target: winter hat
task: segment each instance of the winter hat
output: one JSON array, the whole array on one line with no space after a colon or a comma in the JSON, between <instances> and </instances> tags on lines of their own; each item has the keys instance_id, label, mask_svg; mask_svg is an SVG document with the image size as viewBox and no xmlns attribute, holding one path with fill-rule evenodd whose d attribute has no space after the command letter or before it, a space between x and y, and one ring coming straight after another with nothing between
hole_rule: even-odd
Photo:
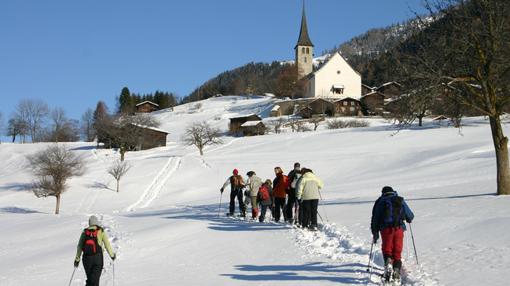
<instances>
[{"instance_id":1,"label":"winter hat","mask_svg":"<svg viewBox=\"0 0 510 286\"><path fill-rule=\"evenodd\" d=\"M237 169L234 169L233 172L234 175L238 175L238 173L239 173Z\"/></svg>"},{"instance_id":2,"label":"winter hat","mask_svg":"<svg viewBox=\"0 0 510 286\"><path fill-rule=\"evenodd\" d=\"M297 161L294 165L294 168L296 168L300 167L300 163L298 162Z\"/></svg>"},{"instance_id":3,"label":"winter hat","mask_svg":"<svg viewBox=\"0 0 510 286\"><path fill-rule=\"evenodd\" d=\"M383 186L382 193L382 194L391 193L389 192L394 192L393 188L389 186L385 186L384 188Z\"/></svg>"},{"instance_id":4,"label":"winter hat","mask_svg":"<svg viewBox=\"0 0 510 286\"><path fill-rule=\"evenodd\" d=\"M92 215L89 219L89 226L99 226L99 221L97 217L93 215L93 217Z\"/></svg>"},{"instance_id":5,"label":"winter hat","mask_svg":"<svg viewBox=\"0 0 510 286\"><path fill-rule=\"evenodd\" d=\"M256 174L255 173L254 171L250 171L246 174L248 177L251 177Z\"/></svg>"}]
</instances>

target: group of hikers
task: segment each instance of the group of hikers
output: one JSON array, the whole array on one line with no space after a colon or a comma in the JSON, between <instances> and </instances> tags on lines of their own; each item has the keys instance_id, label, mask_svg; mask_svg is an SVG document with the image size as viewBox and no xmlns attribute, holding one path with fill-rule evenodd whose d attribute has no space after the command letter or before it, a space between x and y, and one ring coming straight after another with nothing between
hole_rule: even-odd
<instances>
[{"instance_id":1,"label":"group of hikers","mask_svg":"<svg viewBox=\"0 0 510 286\"><path fill-rule=\"evenodd\" d=\"M285 222L313 231L318 231L318 202L322 197L320 192L324 185L321 179L315 175L311 169L301 167L300 163L295 163L293 170L286 176L281 167L274 167L275 177L272 181L268 179L264 181L253 171L247 172L247 181L245 182L237 169L233 169L233 174L226 181L220 189L221 195L230 184L231 189L229 211L228 216L233 216L235 211L235 201L238 200L240 216L245 218L247 205L251 205L251 218L263 223L266 219L266 213L269 208L274 222L279 222L282 214ZM411 223L414 218L413 213L403 198L389 186L384 186L380 197L376 201L372 210L371 226L373 245L382 237L382 251L384 259L385 269L382 281L400 284L402 264L401 255L403 247L404 232L406 228L406 222ZM244 195L247 200L242 200Z\"/></svg>"},{"instance_id":2,"label":"group of hikers","mask_svg":"<svg viewBox=\"0 0 510 286\"><path fill-rule=\"evenodd\" d=\"M322 180L315 175L311 169L305 168L301 168L300 163L295 163L292 171L286 176L281 167L274 167L275 177L272 181L268 179L264 181L252 170L247 173L247 181L245 182L237 169L233 169L233 174L226 181L220 190L221 194L230 184L231 190L230 195L229 216L233 216L235 211L235 201L237 197L241 217L246 217L246 211L247 205L251 205L251 218L254 220L258 219L261 223L265 221L267 210L270 209L273 218L275 222L280 222L282 215L285 222L294 223L298 226L315 231L317 230L317 211L319 199L321 196L320 190L324 187ZM246 200L242 199L244 194Z\"/></svg>"},{"instance_id":3,"label":"group of hikers","mask_svg":"<svg viewBox=\"0 0 510 286\"><path fill-rule=\"evenodd\" d=\"M237 168L233 170L233 174L227 180L221 189L221 195L229 184L231 188L230 197L229 216L234 215L235 207L235 201L237 198L241 216L246 217L246 205L251 204L251 216L253 220L265 221L267 210L269 209L275 222L279 222L282 215L286 222L314 231L318 230L317 218L318 214L318 203L321 196L320 190L324 187L323 181L315 175L311 169L301 167L299 163L295 163L293 170L285 176L281 167L274 168L275 177L272 181L268 179L264 181L252 170L247 173L248 178L245 183ZM389 186L384 186L380 197L376 201L372 210L371 228L373 241L372 247L381 238L385 268L383 276L383 281L399 284L402 265L401 256L403 246L404 232L406 228L405 222L411 223L414 218L413 213L403 198ZM81 259L87 276L86 286L98 286L103 266L103 248L107 251L112 260L116 260L116 255L113 251L105 231L101 226L96 216L90 216L89 221L89 226L82 231L78 244L74 264L75 270L79 265ZM242 196L247 196L246 203Z\"/></svg>"}]
</instances>

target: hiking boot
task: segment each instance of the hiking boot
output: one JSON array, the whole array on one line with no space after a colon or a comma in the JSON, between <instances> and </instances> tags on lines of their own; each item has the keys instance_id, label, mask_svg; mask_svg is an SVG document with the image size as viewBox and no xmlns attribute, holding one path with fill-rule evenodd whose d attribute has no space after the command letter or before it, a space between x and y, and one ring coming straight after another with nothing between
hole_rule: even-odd
<instances>
[{"instance_id":1,"label":"hiking boot","mask_svg":"<svg viewBox=\"0 0 510 286\"><path fill-rule=\"evenodd\" d=\"M383 277L384 281L388 282L392 281L393 275L393 262L391 258L389 257L385 257L385 265Z\"/></svg>"},{"instance_id":2,"label":"hiking boot","mask_svg":"<svg viewBox=\"0 0 510 286\"><path fill-rule=\"evenodd\" d=\"M399 259L399 261L395 261L393 264L393 281L394 281L396 285L400 285L401 277L400 273L401 271L402 263Z\"/></svg>"}]
</instances>

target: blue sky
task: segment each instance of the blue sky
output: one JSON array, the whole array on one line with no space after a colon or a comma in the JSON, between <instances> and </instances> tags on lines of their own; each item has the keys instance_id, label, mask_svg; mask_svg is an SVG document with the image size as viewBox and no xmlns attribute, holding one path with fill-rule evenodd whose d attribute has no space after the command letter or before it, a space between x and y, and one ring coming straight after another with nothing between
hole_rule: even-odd
<instances>
[{"instance_id":1,"label":"blue sky","mask_svg":"<svg viewBox=\"0 0 510 286\"><path fill-rule=\"evenodd\" d=\"M291 59L299 30L301 7L301 0L187 0L183 1L157 0L138 1L130 0L105 1L1 0L0 5L0 97L2 101L0 108L5 121L21 98L42 98L52 107L64 107L70 117L77 118L89 107L94 108L98 100L104 100L111 109L115 108L114 101L123 86L128 86L132 92L148 93L157 90L172 91L184 96L208 79L223 71L251 62L264 62ZM412 17L412 10L421 10L421 0L308 0L306 4L310 36L316 47L316 55L371 28L386 26Z\"/></svg>"}]
</instances>

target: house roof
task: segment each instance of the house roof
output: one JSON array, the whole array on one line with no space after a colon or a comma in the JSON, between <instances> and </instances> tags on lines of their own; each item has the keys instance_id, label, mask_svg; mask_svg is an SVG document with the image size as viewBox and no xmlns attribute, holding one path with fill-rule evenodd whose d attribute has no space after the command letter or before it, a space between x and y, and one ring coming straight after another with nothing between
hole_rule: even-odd
<instances>
[{"instance_id":1,"label":"house roof","mask_svg":"<svg viewBox=\"0 0 510 286\"><path fill-rule=\"evenodd\" d=\"M386 96L382 93L378 91L373 91L371 92L366 94L362 96L361 95L361 99L372 95L379 95L383 97L384 97Z\"/></svg>"},{"instance_id":2,"label":"house roof","mask_svg":"<svg viewBox=\"0 0 510 286\"><path fill-rule=\"evenodd\" d=\"M149 101L144 101L136 105L137 108L139 106L147 103L153 105L157 107L159 107L159 105L153 102Z\"/></svg>"},{"instance_id":3,"label":"house roof","mask_svg":"<svg viewBox=\"0 0 510 286\"><path fill-rule=\"evenodd\" d=\"M401 84L397 82L393 81L389 82L383 84L376 89L378 89L391 85L396 85L400 87L401 87Z\"/></svg>"},{"instance_id":4,"label":"house roof","mask_svg":"<svg viewBox=\"0 0 510 286\"><path fill-rule=\"evenodd\" d=\"M362 86L368 88L366 89L374 90L377 88L375 87L371 87L365 84L362 84Z\"/></svg>"},{"instance_id":5,"label":"house roof","mask_svg":"<svg viewBox=\"0 0 510 286\"><path fill-rule=\"evenodd\" d=\"M249 114L247 115L235 117L230 118L230 120L242 119L247 118L252 116L256 116L260 121L262 118L256 114Z\"/></svg>"},{"instance_id":6,"label":"house roof","mask_svg":"<svg viewBox=\"0 0 510 286\"><path fill-rule=\"evenodd\" d=\"M360 100L350 97L345 97L334 101L334 103L339 102L346 100L351 100L355 101L360 102Z\"/></svg>"},{"instance_id":7,"label":"house roof","mask_svg":"<svg viewBox=\"0 0 510 286\"><path fill-rule=\"evenodd\" d=\"M357 74L361 76L361 75L358 71L354 69L350 63L342 56L340 52L336 52L326 59L326 60L317 70L311 73L306 76L306 79L309 80L315 77L315 75L319 72L337 55L343 59L350 68Z\"/></svg>"},{"instance_id":8,"label":"house roof","mask_svg":"<svg viewBox=\"0 0 510 286\"><path fill-rule=\"evenodd\" d=\"M260 121L248 121L242 124L241 127L251 127L256 126L262 123L262 121L258 120Z\"/></svg>"},{"instance_id":9,"label":"house roof","mask_svg":"<svg viewBox=\"0 0 510 286\"><path fill-rule=\"evenodd\" d=\"M164 130L153 127L143 125L134 123L131 123L131 125L141 128L151 130L157 132L168 134L170 133Z\"/></svg>"},{"instance_id":10,"label":"house roof","mask_svg":"<svg viewBox=\"0 0 510 286\"><path fill-rule=\"evenodd\" d=\"M309 46L313 47L314 46L311 40L310 39L308 31L306 18L304 4L303 5L302 15L301 26L298 41L295 48L297 48L297 46Z\"/></svg>"},{"instance_id":11,"label":"house roof","mask_svg":"<svg viewBox=\"0 0 510 286\"><path fill-rule=\"evenodd\" d=\"M277 111L281 108L280 105L275 105L272 109L272 111Z\"/></svg>"}]
</instances>

